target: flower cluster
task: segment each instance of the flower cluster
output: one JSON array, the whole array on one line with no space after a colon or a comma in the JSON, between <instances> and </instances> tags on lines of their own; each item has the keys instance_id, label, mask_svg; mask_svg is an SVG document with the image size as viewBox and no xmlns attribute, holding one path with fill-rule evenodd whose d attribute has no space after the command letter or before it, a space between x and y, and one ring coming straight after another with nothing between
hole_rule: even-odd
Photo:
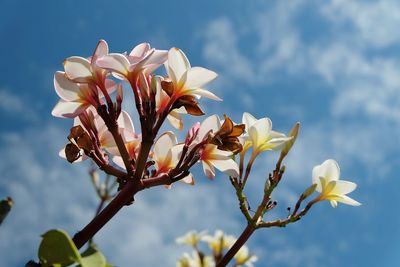
<instances>
[{"instance_id":1,"label":"flower cluster","mask_svg":"<svg viewBox=\"0 0 400 267\"><path fill-rule=\"evenodd\" d=\"M277 205L270 195L282 179L285 169L282 163L297 139L300 124L296 123L287 135L272 129L272 121L267 116L259 119L246 112L242 115L242 123L236 124L226 115L222 118L217 115L209 116L189 127L185 139L180 141L172 130L160 133L161 126L167 121L178 130L184 129L183 115L204 116L198 100L203 97L218 101L222 100L205 87L217 77L217 73L202 67L192 67L184 52L177 48L158 50L145 43L137 45L128 53L111 53L105 40L100 40L92 55L88 57L73 56L64 60L64 71L57 71L54 76L54 88L60 99L51 113L57 117L75 119L68 137L68 144L58 153L72 163L82 161L89 158L108 175L115 176L121 192L113 200L109 214L115 214L124 205L131 203L135 194L143 189L163 185L169 189L177 180L193 185L195 181L191 168L198 163L202 164L205 176L212 180L216 175L216 170L226 174L235 188L241 210L248 222L245 238L239 238L235 251L226 254L236 258L236 266L251 266L256 259L243 244L257 228L277 226L282 227L301 219L315 203L328 199L334 208L339 202L356 206L361 204L346 195L356 189L355 183L340 180L339 165L333 160L327 160L312 170L312 185L301 195L294 208L284 220L264 221L265 214ZM176 241L193 246L195 254L187 254L178 262L178 266L226 266L230 259L223 256L224 250L230 249L235 239L217 230L214 236L193 232ZM264 186L264 197L257 209L251 212L244 191L254 162L260 154L268 151L279 151L280 155L274 171L269 174ZM130 115L122 109L126 90L132 90L138 119L135 124L141 128L136 129ZM83 229L73 240L79 249L98 229ZM213 256L205 256L198 248L199 241L205 241L213 252ZM316 191L321 193L300 210L303 201ZM101 222L90 226L105 225Z\"/></svg>"},{"instance_id":2,"label":"flower cluster","mask_svg":"<svg viewBox=\"0 0 400 267\"><path fill-rule=\"evenodd\" d=\"M220 230L216 230L214 235L208 235L206 231L199 232L193 231L188 232L183 236L176 239L176 243L190 246L194 249L191 254L185 253L183 255L177 262L176 267L214 267L218 261L223 255L225 251L232 247L236 240L235 236L228 235ZM235 261L234 266L243 266L254 267L253 263L257 261L257 256L250 254L248 247L244 246L234 255ZM207 245L211 253L210 255L205 254L204 251L203 244Z\"/></svg>"}]
</instances>

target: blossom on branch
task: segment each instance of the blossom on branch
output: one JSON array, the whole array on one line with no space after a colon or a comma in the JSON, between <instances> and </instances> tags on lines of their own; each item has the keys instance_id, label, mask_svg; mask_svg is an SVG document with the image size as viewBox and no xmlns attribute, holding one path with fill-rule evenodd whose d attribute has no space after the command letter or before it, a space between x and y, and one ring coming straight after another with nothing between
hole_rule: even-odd
<instances>
[{"instance_id":1,"label":"blossom on branch","mask_svg":"<svg viewBox=\"0 0 400 267\"><path fill-rule=\"evenodd\" d=\"M332 207L336 207L338 202L354 206L358 206L362 204L355 200L345 195L355 190L357 186L355 183L347 181L340 180L340 170L339 166L335 160L329 159L320 164L314 167L312 171L312 179L314 184L317 184L316 191L320 192L320 195L316 198L319 200L329 200L332 206Z\"/></svg>"},{"instance_id":2,"label":"blossom on branch","mask_svg":"<svg viewBox=\"0 0 400 267\"><path fill-rule=\"evenodd\" d=\"M97 63L100 67L108 70L113 72L115 76L121 79L126 79L132 82L136 82L137 75L143 71L147 73L151 73L166 61L167 55L167 51L161 50L157 50L150 47L150 44L146 43L141 43L132 49L129 54L125 53L111 53L102 57L98 59Z\"/></svg>"},{"instance_id":3,"label":"blossom on branch","mask_svg":"<svg viewBox=\"0 0 400 267\"><path fill-rule=\"evenodd\" d=\"M287 137L282 133L277 132L272 130L272 122L269 118L265 117L266 118L257 119L249 113L244 112L242 121L246 129L246 133L241 139L243 147L243 153L251 147L253 147L253 154L257 154L269 150L278 150L282 148L286 142L292 139L292 137Z\"/></svg>"}]
</instances>

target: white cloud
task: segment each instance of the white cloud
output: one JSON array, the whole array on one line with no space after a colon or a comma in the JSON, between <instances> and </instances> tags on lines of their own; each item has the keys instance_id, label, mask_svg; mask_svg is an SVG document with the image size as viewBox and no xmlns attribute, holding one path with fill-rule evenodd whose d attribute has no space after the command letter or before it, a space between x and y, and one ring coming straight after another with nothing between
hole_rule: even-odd
<instances>
[{"instance_id":1,"label":"white cloud","mask_svg":"<svg viewBox=\"0 0 400 267\"><path fill-rule=\"evenodd\" d=\"M339 24L338 27L345 27L350 24L351 29L347 28L343 33L360 45L367 44L375 48L384 48L391 45L396 45L400 40L400 34L398 31L398 26L400 22L400 2L393 0L368 1L338 0L333 0L326 4L321 6L321 11L330 19L333 24Z\"/></svg>"},{"instance_id":2,"label":"white cloud","mask_svg":"<svg viewBox=\"0 0 400 267\"><path fill-rule=\"evenodd\" d=\"M30 110L29 106L23 98L17 94L14 93L7 89L0 89L0 110L9 114L11 114L15 116L16 117L22 117L28 119L35 119L37 118L36 114L32 113L31 108Z\"/></svg>"}]
</instances>

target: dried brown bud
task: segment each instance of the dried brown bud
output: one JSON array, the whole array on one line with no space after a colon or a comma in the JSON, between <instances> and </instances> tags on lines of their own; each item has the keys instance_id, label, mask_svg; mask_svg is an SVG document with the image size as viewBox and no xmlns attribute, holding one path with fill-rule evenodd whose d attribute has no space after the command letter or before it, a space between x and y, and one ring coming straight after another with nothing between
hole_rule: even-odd
<instances>
[{"instance_id":1,"label":"dried brown bud","mask_svg":"<svg viewBox=\"0 0 400 267\"><path fill-rule=\"evenodd\" d=\"M225 120L219 131L216 132L211 138L210 143L217 145L219 149L233 152L235 154L239 153L242 149L242 146L238 138L241 134L242 135L245 129L245 125L243 124L238 125L234 125L230 118L224 115Z\"/></svg>"},{"instance_id":2,"label":"dried brown bud","mask_svg":"<svg viewBox=\"0 0 400 267\"><path fill-rule=\"evenodd\" d=\"M81 155L81 149L82 149L86 152L92 151L93 147L92 141L88 133L83 129L81 125L78 125L71 128L70 133L68 136L70 143L66 145L65 149L65 153L68 161L72 163L73 162L77 160Z\"/></svg>"}]
</instances>

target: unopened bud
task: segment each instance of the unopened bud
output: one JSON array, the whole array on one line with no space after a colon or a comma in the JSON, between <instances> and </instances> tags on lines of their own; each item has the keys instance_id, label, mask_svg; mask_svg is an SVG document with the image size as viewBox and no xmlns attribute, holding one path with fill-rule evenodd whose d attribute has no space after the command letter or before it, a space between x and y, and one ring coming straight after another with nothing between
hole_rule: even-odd
<instances>
[{"instance_id":1,"label":"unopened bud","mask_svg":"<svg viewBox=\"0 0 400 267\"><path fill-rule=\"evenodd\" d=\"M190 128L187 134L185 142L185 145L188 146L195 140L198 134L200 128L200 124L201 123L197 122Z\"/></svg>"},{"instance_id":2,"label":"unopened bud","mask_svg":"<svg viewBox=\"0 0 400 267\"><path fill-rule=\"evenodd\" d=\"M283 148L281 154L281 158L283 155L283 157L287 155L295 142L297 138L300 127L300 123L298 121L292 128L289 133L288 136L288 137L292 137L292 139L286 142L285 146Z\"/></svg>"},{"instance_id":3,"label":"unopened bud","mask_svg":"<svg viewBox=\"0 0 400 267\"><path fill-rule=\"evenodd\" d=\"M302 198L304 198L304 199L308 197L315 192L317 185L318 184L314 184L312 185L305 190L302 194Z\"/></svg>"}]
</instances>

